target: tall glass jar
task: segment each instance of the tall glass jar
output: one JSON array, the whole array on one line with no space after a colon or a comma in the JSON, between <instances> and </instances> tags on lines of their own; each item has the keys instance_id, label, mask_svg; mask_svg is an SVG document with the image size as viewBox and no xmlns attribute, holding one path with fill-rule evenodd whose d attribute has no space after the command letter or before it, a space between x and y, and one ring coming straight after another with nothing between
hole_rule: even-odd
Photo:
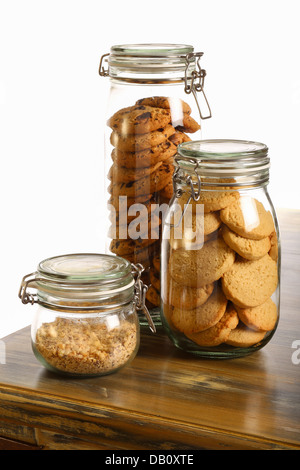
<instances>
[{"instance_id":1,"label":"tall glass jar","mask_svg":"<svg viewBox=\"0 0 300 470\"><path fill-rule=\"evenodd\" d=\"M267 190L270 163L267 147L262 143L233 140L204 140L179 144L175 172L173 178L175 191L163 229L161 272L161 312L162 322L170 338L177 347L199 356L222 358L244 356L265 346L273 336L279 320L280 294L280 249L278 224L274 208Z\"/></svg>"},{"instance_id":2,"label":"tall glass jar","mask_svg":"<svg viewBox=\"0 0 300 470\"><path fill-rule=\"evenodd\" d=\"M23 303L38 304L31 329L32 348L37 359L49 370L63 375L89 377L109 374L122 368L134 358L138 350L140 336L137 308L144 310L143 298L146 288L141 282L140 278L142 270L141 266L135 266L120 257L97 254L73 254L46 259L40 263L36 272L24 277L21 284L19 295ZM149 317L150 325L155 332L155 328ZM37 290L33 294L32 288Z\"/></svg>"},{"instance_id":3,"label":"tall glass jar","mask_svg":"<svg viewBox=\"0 0 300 470\"><path fill-rule=\"evenodd\" d=\"M109 54L102 56L99 70L100 76L110 76L110 89L106 114L105 139L105 168L108 203L107 231L108 235L107 252L112 252L134 263L142 263L145 268L143 280L151 284L147 294L147 304L156 323L160 323L159 311L160 299L160 252L162 209L158 206L168 203L173 193L172 177L173 171L173 160L179 143L201 138L201 121L211 115L204 91L204 80L206 73L200 66L200 59L203 53L194 53L194 46L171 44L129 44L112 46ZM205 106L205 115L201 114ZM105 62L109 63L106 69Z\"/></svg>"}]
</instances>

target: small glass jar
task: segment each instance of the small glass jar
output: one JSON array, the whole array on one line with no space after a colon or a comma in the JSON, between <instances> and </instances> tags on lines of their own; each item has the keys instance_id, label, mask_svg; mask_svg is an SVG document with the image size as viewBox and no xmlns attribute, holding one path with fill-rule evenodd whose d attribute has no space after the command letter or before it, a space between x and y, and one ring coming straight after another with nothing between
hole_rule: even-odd
<instances>
[{"instance_id":1,"label":"small glass jar","mask_svg":"<svg viewBox=\"0 0 300 470\"><path fill-rule=\"evenodd\" d=\"M37 271L24 277L18 294L23 303L38 304L31 329L32 349L37 358L49 371L71 376L91 377L109 374L118 370L130 362L138 352L140 335L137 309L144 309L143 297L147 288L140 281L142 267L132 265L127 261L119 257L99 254L71 254L47 259L38 264ZM36 293L31 293L30 288L37 289Z\"/></svg>"},{"instance_id":2,"label":"small glass jar","mask_svg":"<svg viewBox=\"0 0 300 470\"><path fill-rule=\"evenodd\" d=\"M147 294L147 303L155 322L159 323L160 288L159 273L162 216L159 206L164 203L168 203L173 193L172 177L173 169L173 160L179 143L201 138L201 121L212 116L204 92L204 80L206 73L200 66L200 59L204 53L196 53L193 46L177 44L127 44L112 46L110 52L101 57L99 71L101 76L109 76L110 88L106 113L105 140L105 186L108 198L107 230L108 236L106 251L114 253L134 263L142 263L145 268L142 280L151 284ZM106 61L109 67L103 66Z\"/></svg>"},{"instance_id":3,"label":"small glass jar","mask_svg":"<svg viewBox=\"0 0 300 470\"><path fill-rule=\"evenodd\" d=\"M267 147L262 143L234 140L205 140L180 144L176 159L176 168L173 179L175 192L163 228L161 271L161 319L167 333L176 346L195 355L212 358L223 358L244 356L265 346L273 336L279 320L280 294L280 248L278 224L274 208L267 190L270 163Z\"/></svg>"}]
</instances>

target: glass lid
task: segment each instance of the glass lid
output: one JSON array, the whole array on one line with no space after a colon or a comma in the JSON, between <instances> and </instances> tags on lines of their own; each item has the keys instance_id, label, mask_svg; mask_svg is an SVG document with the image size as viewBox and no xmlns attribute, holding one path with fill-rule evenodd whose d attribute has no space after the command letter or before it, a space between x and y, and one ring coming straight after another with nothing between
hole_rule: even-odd
<instances>
[{"instance_id":1,"label":"glass lid","mask_svg":"<svg viewBox=\"0 0 300 470\"><path fill-rule=\"evenodd\" d=\"M110 281L121 279L131 273L131 264L126 260L117 256L100 254L86 253L81 253L77 254L70 254L49 258L39 263L38 272L42 277L59 279L67 281L87 282L92 281Z\"/></svg>"},{"instance_id":2,"label":"glass lid","mask_svg":"<svg viewBox=\"0 0 300 470\"><path fill-rule=\"evenodd\" d=\"M172 56L185 55L194 51L194 47L190 45L178 44L172 44L155 43L151 44L133 44L115 45L111 47L111 54L131 56L140 57L140 56L145 57L161 56L166 57Z\"/></svg>"},{"instance_id":3,"label":"glass lid","mask_svg":"<svg viewBox=\"0 0 300 470\"><path fill-rule=\"evenodd\" d=\"M192 156L201 159L201 158L218 160L235 159L233 158L239 159L242 157L260 157L265 155L269 152L267 146L263 143L245 140L215 139L213 140L207 140L186 142L178 146L178 153L183 156Z\"/></svg>"}]
</instances>

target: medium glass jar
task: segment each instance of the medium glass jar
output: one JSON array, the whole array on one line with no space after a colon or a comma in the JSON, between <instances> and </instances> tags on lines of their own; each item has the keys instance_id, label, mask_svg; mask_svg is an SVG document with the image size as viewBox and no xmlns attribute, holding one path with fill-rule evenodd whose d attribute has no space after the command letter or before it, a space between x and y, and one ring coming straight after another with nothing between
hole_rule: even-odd
<instances>
[{"instance_id":1,"label":"medium glass jar","mask_svg":"<svg viewBox=\"0 0 300 470\"><path fill-rule=\"evenodd\" d=\"M31 330L32 348L37 359L50 371L66 375L88 377L104 375L115 372L130 362L135 356L139 347L139 323L136 308L144 309L143 298L146 288L140 281L142 266L134 266L120 257L97 254L72 254L46 259L40 263L36 272L24 277L20 289L19 296L23 303L38 304ZM30 288L37 289L36 293L31 293Z\"/></svg>"},{"instance_id":2,"label":"medium glass jar","mask_svg":"<svg viewBox=\"0 0 300 470\"><path fill-rule=\"evenodd\" d=\"M161 316L163 325L174 344L181 349L199 356L222 358L244 356L265 346L273 336L279 320L280 294L280 248L278 224L274 208L267 190L270 163L267 147L262 143L234 140L205 140L180 144L176 159L176 168L173 179L175 192L163 228L161 271Z\"/></svg>"},{"instance_id":3,"label":"medium glass jar","mask_svg":"<svg viewBox=\"0 0 300 470\"><path fill-rule=\"evenodd\" d=\"M147 294L147 304L156 322L160 323L159 310L155 316L154 309L160 305L160 287L159 274L162 213L159 206L164 203L168 203L173 193L172 176L174 168L173 161L179 143L201 138L201 121L211 115L204 91L204 80L206 73L200 66L200 59L203 53L194 53L194 46L171 44L129 44L112 46L109 54L102 56L99 70L100 76L110 76L110 87L106 115L105 138L105 173L107 177L105 183L108 199L107 227L108 239L106 250L121 256L134 263L142 263L145 268L143 280L151 284ZM203 116L204 105L207 116ZM104 65L105 62L109 63L106 70Z\"/></svg>"}]
</instances>

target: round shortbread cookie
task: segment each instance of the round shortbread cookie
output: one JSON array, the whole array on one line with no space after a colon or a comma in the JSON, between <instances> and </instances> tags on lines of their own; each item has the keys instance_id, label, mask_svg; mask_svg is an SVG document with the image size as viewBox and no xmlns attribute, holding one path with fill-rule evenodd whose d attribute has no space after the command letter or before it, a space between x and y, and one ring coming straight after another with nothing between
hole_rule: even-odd
<instances>
[{"instance_id":1,"label":"round shortbread cookie","mask_svg":"<svg viewBox=\"0 0 300 470\"><path fill-rule=\"evenodd\" d=\"M168 300L171 305L179 309L190 310L198 307L204 304L212 293L214 288L214 284L212 283L205 286L199 288L195 288L179 284L170 277L169 284L169 298Z\"/></svg>"},{"instance_id":2,"label":"round shortbread cookie","mask_svg":"<svg viewBox=\"0 0 300 470\"><path fill-rule=\"evenodd\" d=\"M253 239L243 237L230 230L226 225L223 225L221 232L224 240L227 244L229 246L241 256L246 259L251 260L259 259L268 253L271 247L270 237L268 237L258 240L251 240Z\"/></svg>"},{"instance_id":3,"label":"round shortbread cookie","mask_svg":"<svg viewBox=\"0 0 300 470\"><path fill-rule=\"evenodd\" d=\"M184 113L191 114L191 107L187 103L180 99L175 97L153 96L149 97L140 99L135 104L139 106L142 105L161 108L171 110L175 108L178 109Z\"/></svg>"},{"instance_id":4,"label":"round shortbread cookie","mask_svg":"<svg viewBox=\"0 0 300 470\"><path fill-rule=\"evenodd\" d=\"M228 305L226 311L217 324L210 328L202 332L189 334L186 334L187 337L200 346L211 347L218 346L223 343L227 340L232 330L237 326L239 321L237 313L232 305Z\"/></svg>"},{"instance_id":5,"label":"round shortbread cookie","mask_svg":"<svg viewBox=\"0 0 300 470\"><path fill-rule=\"evenodd\" d=\"M223 179L219 178L217 182L225 185L223 186L218 186L214 185L209 187L205 185L212 182L205 177L201 178L202 187L201 185L200 199L197 201L192 201L192 204L203 204L205 213L220 211L234 202L239 199L240 195L238 191L231 188L231 187L227 185L235 182L234 178L229 178ZM189 196L188 194L183 194L181 199L184 203ZM174 138L174 135L169 139Z\"/></svg>"},{"instance_id":6,"label":"round shortbread cookie","mask_svg":"<svg viewBox=\"0 0 300 470\"><path fill-rule=\"evenodd\" d=\"M172 125L168 125L168 126L164 128L162 127L155 131L149 132L146 134L128 134L120 135L117 131L113 131L110 137L110 141L112 145L121 151L128 152L134 152L136 153L146 149L149 149L155 147L160 144L167 141L170 136L175 133L175 129Z\"/></svg>"},{"instance_id":7,"label":"round shortbread cookie","mask_svg":"<svg viewBox=\"0 0 300 470\"><path fill-rule=\"evenodd\" d=\"M271 247L269 253L270 257L275 261L279 260L278 259L278 241L276 231L274 231L270 236L270 241Z\"/></svg>"},{"instance_id":8,"label":"round shortbread cookie","mask_svg":"<svg viewBox=\"0 0 300 470\"><path fill-rule=\"evenodd\" d=\"M268 254L258 260L250 261L240 258L238 258L230 269L223 275L222 282L222 287L227 299L232 301L236 306L244 308L249 307L255 307L264 303L275 292L278 282L277 264Z\"/></svg>"},{"instance_id":9,"label":"round shortbread cookie","mask_svg":"<svg viewBox=\"0 0 300 470\"><path fill-rule=\"evenodd\" d=\"M220 191L222 190L216 191L212 190L208 191L203 189L200 194L200 198L197 204L204 204L204 212L208 212L219 211L225 208L230 205L237 200L240 196L238 191Z\"/></svg>"},{"instance_id":10,"label":"round shortbread cookie","mask_svg":"<svg viewBox=\"0 0 300 470\"><path fill-rule=\"evenodd\" d=\"M178 330L186 334L204 331L213 326L221 319L225 312L227 304L227 300L219 286L216 285L213 292L205 303L196 309L188 310L174 308L172 316L172 323Z\"/></svg>"},{"instance_id":11,"label":"round shortbread cookie","mask_svg":"<svg viewBox=\"0 0 300 470\"><path fill-rule=\"evenodd\" d=\"M237 201L224 209L220 211L220 217L223 223L224 223L234 232L243 237L258 240L269 237L274 230L274 222L271 213L266 211L262 203L252 197L244 196Z\"/></svg>"},{"instance_id":12,"label":"round shortbread cookie","mask_svg":"<svg viewBox=\"0 0 300 470\"><path fill-rule=\"evenodd\" d=\"M198 229L202 231L204 235L208 235L216 230L220 227L222 222L220 218L219 211L209 212L203 212L204 217L201 217L202 213L201 211L199 217L199 211L197 211L198 202L194 201L193 199L189 200L190 198L188 193L184 193L176 201L184 215L184 224L187 228L191 227L194 231Z\"/></svg>"},{"instance_id":13,"label":"round shortbread cookie","mask_svg":"<svg viewBox=\"0 0 300 470\"><path fill-rule=\"evenodd\" d=\"M175 228L171 228L170 233L170 244L173 249L187 249L185 250L195 249L202 245L203 241L207 240L209 235L216 231L221 226L221 221L218 212L211 212L198 215L195 211L195 205L190 204L185 210L184 205L180 203L182 211L186 210L181 223Z\"/></svg>"},{"instance_id":14,"label":"round shortbread cookie","mask_svg":"<svg viewBox=\"0 0 300 470\"><path fill-rule=\"evenodd\" d=\"M158 163L167 160L172 157L176 154L177 148L171 141L167 140L154 147L143 150L139 152L127 152L119 150L116 148L113 149L112 154L112 159L116 164L126 168L131 168L135 170L139 170L139 169L152 166Z\"/></svg>"},{"instance_id":15,"label":"round shortbread cookie","mask_svg":"<svg viewBox=\"0 0 300 470\"><path fill-rule=\"evenodd\" d=\"M248 308L243 309L237 306L236 307L240 320L247 326L252 329L256 331L269 331L273 330L276 324L277 320L277 307L270 297L266 302L256 307Z\"/></svg>"},{"instance_id":16,"label":"round shortbread cookie","mask_svg":"<svg viewBox=\"0 0 300 470\"><path fill-rule=\"evenodd\" d=\"M200 250L176 250L172 252L169 261L169 270L170 274L174 280L181 284L199 288L220 279L223 274L231 268L235 260L235 252L225 244L222 238L218 238L214 240L206 242Z\"/></svg>"},{"instance_id":17,"label":"round shortbread cookie","mask_svg":"<svg viewBox=\"0 0 300 470\"><path fill-rule=\"evenodd\" d=\"M171 122L171 115L169 110L160 108L155 108L150 106L137 105L124 108L119 110L108 120L107 125L113 129L118 131L119 134L127 135L130 134L143 134L151 132L164 127Z\"/></svg>"},{"instance_id":18,"label":"round shortbread cookie","mask_svg":"<svg viewBox=\"0 0 300 470\"><path fill-rule=\"evenodd\" d=\"M231 330L229 336L225 342L229 345L236 347L240 347L244 348L253 346L262 341L266 334L266 332L257 332L248 328L244 324L239 324L235 329Z\"/></svg>"},{"instance_id":19,"label":"round shortbread cookie","mask_svg":"<svg viewBox=\"0 0 300 470\"><path fill-rule=\"evenodd\" d=\"M204 213L204 235L209 235L217 230L221 225L221 221L219 216L219 212L210 212L208 213Z\"/></svg>"}]
</instances>

